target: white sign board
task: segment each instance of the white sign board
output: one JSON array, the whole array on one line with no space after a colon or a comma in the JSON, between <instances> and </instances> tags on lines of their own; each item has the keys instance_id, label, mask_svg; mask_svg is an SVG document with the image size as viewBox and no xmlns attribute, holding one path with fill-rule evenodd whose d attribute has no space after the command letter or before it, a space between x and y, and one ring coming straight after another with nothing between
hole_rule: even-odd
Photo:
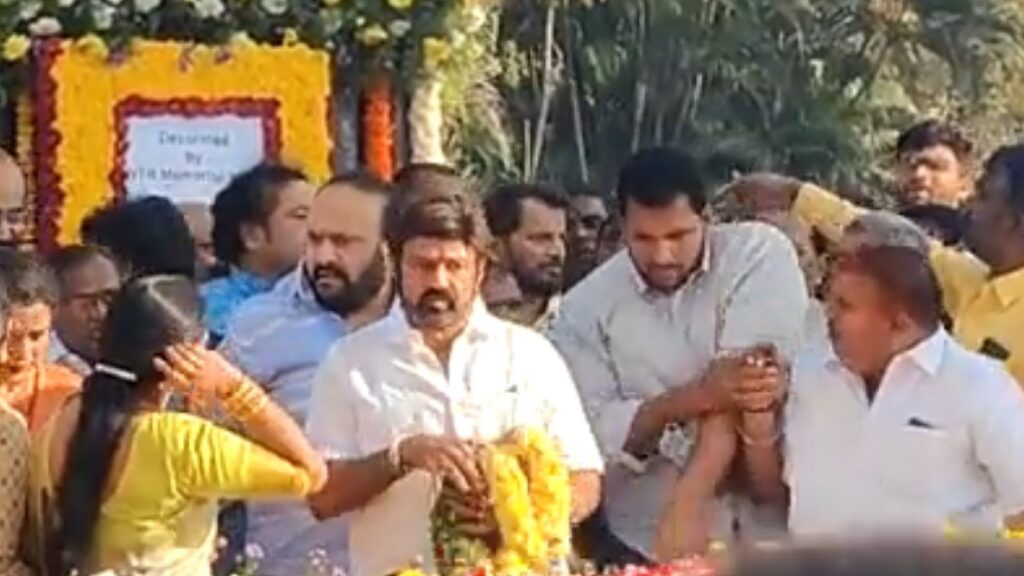
<instances>
[{"instance_id":1,"label":"white sign board","mask_svg":"<svg viewBox=\"0 0 1024 576\"><path fill-rule=\"evenodd\" d=\"M218 191L222 189L234 175L251 167L264 159L264 131L261 117L244 117L230 114L196 117L184 117L175 115L129 116L126 120L126 147L124 159L125 193L128 198L151 195L163 196L175 202L194 200L211 202Z\"/></svg>"}]
</instances>

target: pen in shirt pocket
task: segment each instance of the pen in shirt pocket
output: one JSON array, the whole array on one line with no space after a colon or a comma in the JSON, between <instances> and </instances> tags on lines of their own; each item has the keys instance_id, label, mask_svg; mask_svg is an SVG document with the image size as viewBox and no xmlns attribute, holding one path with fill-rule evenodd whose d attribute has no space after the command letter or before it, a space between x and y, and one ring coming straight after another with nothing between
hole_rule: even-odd
<instances>
[{"instance_id":1,"label":"pen in shirt pocket","mask_svg":"<svg viewBox=\"0 0 1024 576\"><path fill-rule=\"evenodd\" d=\"M911 417L907 422L907 427L914 428L924 430L934 431L939 432L940 431L935 425L928 422L918 417Z\"/></svg>"}]
</instances>

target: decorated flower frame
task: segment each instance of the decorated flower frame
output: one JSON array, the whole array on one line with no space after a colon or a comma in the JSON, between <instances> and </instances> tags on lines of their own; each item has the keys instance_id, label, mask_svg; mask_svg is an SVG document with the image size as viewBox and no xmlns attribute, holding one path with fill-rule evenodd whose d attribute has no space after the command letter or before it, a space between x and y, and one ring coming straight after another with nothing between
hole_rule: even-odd
<instances>
[{"instance_id":1,"label":"decorated flower frame","mask_svg":"<svg viewBox=\"0 0 1024 576\"><path fill-rule=\"evenodd\" d=\"M23 146L30 148L35 188L37 237L43 249L77 240L80 222L99 207L123 195L126 188L126 125L131 118L165 116L187 118L218 116L256 119L262 131L262 156L300 168L317 182L330 176L332 148L331 69L329 54L301 45L271 47L253 44L213 47L167 42L137 41L128 52L112 57L103 44L87 37L76 41L50 40L37 44L31 98L22 102L31 109L20 116L31 118L31 133L18 134Z\"/></svg>"}]
</instances>

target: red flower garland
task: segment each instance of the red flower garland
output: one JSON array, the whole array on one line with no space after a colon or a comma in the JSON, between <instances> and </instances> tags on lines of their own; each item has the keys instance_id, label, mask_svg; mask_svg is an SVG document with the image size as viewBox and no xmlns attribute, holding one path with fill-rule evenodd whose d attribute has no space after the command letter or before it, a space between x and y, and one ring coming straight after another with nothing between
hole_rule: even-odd
<instances>
[{"instance_id":1,"label":"red flower garland","mask_svg":"<svg viewBox=\"0 0 1024 576\"><path fill-rule=\"evenodd\" d=\"M59 40L50 39L35 44L35 60L36 69L31 87L34 112L33 117L35 127L32 146L32 155L34 166L36 211L35 224L38 247L44 254L56 248L59 222L66 192L62 188L61 179L55 168L57 150L61 141L61 135L55 130L57 85L52 73L53 66L63 50Z\"/></svg>"}]
</instances>

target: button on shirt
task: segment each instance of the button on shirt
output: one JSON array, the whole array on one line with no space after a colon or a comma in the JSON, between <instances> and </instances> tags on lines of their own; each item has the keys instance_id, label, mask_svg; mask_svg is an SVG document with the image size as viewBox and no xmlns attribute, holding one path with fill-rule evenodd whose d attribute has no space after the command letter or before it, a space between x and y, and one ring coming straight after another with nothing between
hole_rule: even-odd
<instances>
[{"instance_id":1,"label":"button on shirt","mask_svg":"<svg viewBox=\"0 0 1024 576\"><path fill-rule=\"evenodd\" d=\"M930 261L942 288L945 309L953 317L953 335L965 347L1003 362L1020 385L1024 386L1024 311L1024 268L1001 276L991 276L986 266L971 254L934 242L930 252ZM864 210L814 185L805 185L799 190L793 211L831 240L838 240L844 228Z\"/></svg>"},{"instance_id":2,"label":"button on shirt","mask_svg":"<svg viewBox=\"0 0 1024 576\"><path fill-rule=\"evenodd\" d=\"M334 349L317 375L307 432L314 444L330 459L359 459L384 450L400 437L413 434L449 435L486 442L498 440L517 427L537 427L546 431L561 447L568 469L600 471L604 466L569 372L554 347L541 334L494 317L478 302L464 331L453 343L447 368L441 365L417 332L408 325L403 311L396 308L384 319L346 337ZM351 553L353 573L360 574L361 557L373 552L352 548ZM389 534L380 534L379 543L387 542Z\"/></svg>"},{"instance_id":3,"label":"button on shirt","mask_svg":"<svg viewBox=\"0 0 1024 576\"><path fill-rule=\"evenodd\" d=\"M941 330L895 359L887 369L873 402L869 402L861 379L844 368L833 354L806 354L795 364L786 421L785 478L791 489L789 529L797 537L847 538L890 531L921 536L938 536L946 526L989 535L997 533L1003 517L1024 511L1024 394L999 364L963 348Z\"/></svg>"},{"instance_id":4,"label":"button on shirt","mask_svg":"<svg viewBox=\"0 0 1024 576\"><path fill-rule=\"evenodd\" d=\"M701 376L718 353L771 343L790 358L800 345L808 306L807 288L792 243L776 229L760 223L707 226L703 263L686 283L670 295L650 291L625 251L619 253L575 287L564 299L561 311L549 334L568 362L604 454L611 460L619 455L637 408L644 402L674 387L687 385ZM657 521L668 502L678 472L674 466L660 458L648 464L646 472L638 475L619 465L609 466L605 479L604 504L611 529L619 538L640 552L650 551Z\"/></svg>"},{"instance_id":5,"label":"button on shirt","mask_svg":"<svg viewBox=\"0 0 1024 576\"><path fill-rule=\"evenodd\" d=\"M346 333L344 321L318 304L301 271L297 270L280 281L271 292L250 298L236 311L221 349L227 358L267 391L271 398L301 425L305 422L309 407L313 376L332 345ZM260 573L272 576L289 576L308 572L310 553L318 549L328 551L331 562L342 567L347 566L345 525L340 519L317 523L304 503L248 503L248 541L262 546L265 556L260 565Z\"/></svg>"}]
</instances>

